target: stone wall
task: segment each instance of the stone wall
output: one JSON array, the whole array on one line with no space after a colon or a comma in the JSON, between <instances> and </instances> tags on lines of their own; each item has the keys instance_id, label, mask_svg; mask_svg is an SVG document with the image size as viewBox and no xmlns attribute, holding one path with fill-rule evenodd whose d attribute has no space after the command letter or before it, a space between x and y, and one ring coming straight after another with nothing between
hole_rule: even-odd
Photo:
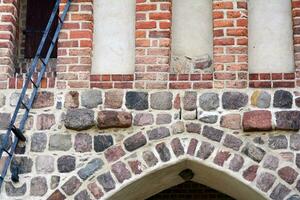
<instances>
[{"instance_id":1,"label":"stone wall","mask_svg":"<svg viewBox=\"0 0 300 200\"><path fill-rule=\"evenodd\" d=\"M27 198L60 199L71 198L80 199L107 198L118 199L118 192L150 173L185 160L192 160L200 165L208 166L217 171L221 171L232 180L238 180L239 184L251 188L253 195L258 193L261 198L281 199L298 193L300 189L299 169L300 165L300 134L296 133L300 130L299 94L295 91L278 90L274 91L267 90L261 91L256 90L238 91L227 90L203 91L171 91L101 90L93 89L89 90L69 91L49 90L40 92L26 127L27 143L19 145L11 168L18 167L20 175L20 183L11 183L9 172L1 194L3 199ZM0 127L4 130L16 102L17 93L13 91L1 92L1 120ZM244 193L227 190L225 186L211 185L216 189L238 199ZM195 180L210 186L210 181L198 179L196 170ZM149 197L155 193L150 193L142 197ZM191 164L184 168L192 168Z\"/></svg>"},{"instance_id":2,"label":"stone wall","mask_svg":"<svg viewBox=\"0 0 300 200\"><path fill-rule=\"evenodd\" d=\"M186 181L178 174L187 169L193 170L194 176L191 180L218 190L237 199L300 199L300 152L300 103L298 63L299 39L298 28L300 1L296 0L292 2L294 28L295 72L285 73L278 71L251 74L248 70L248 10L246 0L214 0L212 5L213 21L213 44L212 71L198 71L194 73L172 73L170 67L172 11L172 0L136 0L135 50L136 50L134 74L91 74L93 38L93 0L75 0L72 4L58 42L58 56L56 68L56 77L45 77L42 82L41 89L30 116L26 129L27 143L19 145L11 169L19 169L20 183L11 182L11 171L7 176L0 195L0 199L114 199L145 199L163 190ZM17 19L19 15L20 1L14 0L0 0L0 47L0 89L0 130L4 133L17 101L25 77L16 77L14 67L17 38ZM61 9L67 1L61 0Z\"/></svg>"}]
</instances>

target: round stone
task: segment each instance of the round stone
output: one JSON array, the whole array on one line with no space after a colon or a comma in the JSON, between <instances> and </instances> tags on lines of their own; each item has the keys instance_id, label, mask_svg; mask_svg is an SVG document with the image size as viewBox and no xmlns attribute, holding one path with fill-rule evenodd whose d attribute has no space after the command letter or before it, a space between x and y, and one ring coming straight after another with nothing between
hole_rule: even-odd
<instances>
[{"instance_id":1,"label":"round stone","mask_svg":"<svg viewBox=\"0 0 300 200\"><path fill-rule=\"evenodd\" d=\"M199 98L199 105L203 110L207 111L216 110L219 106L219 97L217 93L206 93L202 94Z\"/></svg>"}]
</instances>

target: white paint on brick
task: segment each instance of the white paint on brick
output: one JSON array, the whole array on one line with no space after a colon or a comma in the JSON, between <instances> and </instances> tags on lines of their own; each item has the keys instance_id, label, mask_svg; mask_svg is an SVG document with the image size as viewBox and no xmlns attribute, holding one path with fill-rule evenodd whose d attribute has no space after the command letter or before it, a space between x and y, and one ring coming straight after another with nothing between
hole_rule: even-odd
<instances>
[{"instance_id":1,"label":"white paint on brick","mask_svg":"<svg viewBox=\"0 0 300 200\"><path fill-rule=\"evenodd\" d=\"M96 0L94 3L94 29L93 56L92 73L97 74L131 74L134 72L135 56L135 0Z\"/></svg>"},{"instance_id":2,"label":"white paint on brick","mask_svg":"<svg viewBox=\"0 0 300 200\"><path fill-rule=\"evenodd\" d=\"M292 19L291 2L290 0L249 0L249 50L249 69L250 73L274 72L294 72L293 43Z\"/></svg>"},{"instance_id":3,"label":"white paint on brick","mask_svg":"<svg viewBox=\"0 0 300 200\"><path fill-rule=\"evenodd\" d=\"M213 46L212 9L212 1L210 0L173 0L173 4L172 11L173 14L172 19L173 19L172 26L172 54L178 56L182 56L197 57L206 54L210 55L212 57L213 50Z\"/></svg>"}]
</instances>

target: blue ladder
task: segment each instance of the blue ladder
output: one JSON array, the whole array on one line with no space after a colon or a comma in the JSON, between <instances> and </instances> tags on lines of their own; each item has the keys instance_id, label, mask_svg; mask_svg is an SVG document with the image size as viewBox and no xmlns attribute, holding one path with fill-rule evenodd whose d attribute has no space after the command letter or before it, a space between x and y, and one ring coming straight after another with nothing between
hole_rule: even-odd
<instances>
[{"instance_id":1,"label":"blue ladder","mask_svg":"<svg viewBox=\"0 0 300 200\"><path fill-rule=\"evenodd\" d=\"M58 39L59 34L62 27L71 3L71 0L67 0L65 7L61 16L58 16L59 7L61 0L56 0L56 2L49 20L44 32L40 43L30 68L26 76L26 80L24 84L17 104L13 115L7 130L6 134L2 143L0 146L0 160L3 159L3 154L4 152L8 155L1 173L0 180L0 190L4 180L9 166L13 157L16 148L19 141L25 142L27 140L23 134L26 122L28 118L29 113L35 99L43 77L48 63L53 50ZM52 25L56 17L58 18L58 24L55 32L53 38L50 38L49 33ZM18 114L21 107L25 108L25 112L22 117L19 127L15 125ZM39 61L42 63L42 66L36 81L34 81L32 76L35 71ZM25 97L29 84L33 84L33 89L29 100L25 103ZM50 40L50 46L44 59L41 55L44 47L46 43L46 40ZM9 140L11 136L11 133L15 136L12 144L9 150Z\"/></svg>"}]
</instances>

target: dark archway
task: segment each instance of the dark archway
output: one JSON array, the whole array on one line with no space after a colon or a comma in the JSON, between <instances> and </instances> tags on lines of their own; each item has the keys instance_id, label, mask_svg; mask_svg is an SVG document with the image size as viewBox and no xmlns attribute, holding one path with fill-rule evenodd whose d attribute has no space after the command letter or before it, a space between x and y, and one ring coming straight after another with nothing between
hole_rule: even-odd
<instances>
[{"instance_id":1,"label":"dark archway","mask_svg":"<svg viewBox=\"0 0 300 200\"><path fill-rule=\"evenodd\" d=\"M187 200L185 199L192 200L235 200L227 195L204 185L191 181L187 181L185 182L180 184L172 187L161 192L147 199L148 200Z\"/></svg>"}]
</instances>

